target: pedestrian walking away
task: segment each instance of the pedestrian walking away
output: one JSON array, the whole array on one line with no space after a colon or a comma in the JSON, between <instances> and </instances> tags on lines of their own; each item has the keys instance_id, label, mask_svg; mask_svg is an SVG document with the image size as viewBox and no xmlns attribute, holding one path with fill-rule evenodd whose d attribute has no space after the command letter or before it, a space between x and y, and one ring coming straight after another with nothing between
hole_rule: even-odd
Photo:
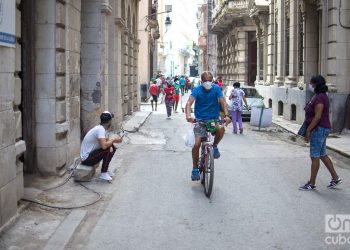
<instances>
[{"instance_id":1,"label":"pedestrian walking away","mask_svg":"<svg viewBox=\"0 0 350 250\"><path fill-rule=\"evenodd\" d=\"M195 140L195 144L192 150L193 167L191 177L193 181L200 179L198 164L200 144L202 138L207 136L206 128L203 124L211 120L218 120L220 115L220 105L224 112L224 120L226 125L230 122L226 102L221 90L216 84L213 84L213 75L208 71L206 71L201 74L202 85L194 88L186 104L186 120L191 123L198 121L202 123L196 123L194 128ZM219 144L224 135L225 129L223 125L215 124L216 128L215 137L213 145L214 153L214 158L216 159L220 157L220 153L218 147ZM194 112L195 118L191 117L191 105L195 102Z\"/></svg>"},{"instance_id":2,"label":"pedestrian walking away","mask_svg":"<svg viewBox=\"0 0 350 250\"><path fill-rule=\"evenodd\" d=\"M179 80L176 76L174 79L174 85L173 85L175 90L174 99L173 109L175 113L177 113L177 109L180 97L180 87Z\"/></svg>"},{"instance_id":3,"label":"pedestrian walking away","mask_svg":"<svg viewBox=\"0 0 350 250\"><path fill-rule=\"evenodd\" d=\"M236 81L233 85L233 89L230 96L229 95L229 99L232 103L232 117L233 133L237 134L237 123L238 121L239 130L242 135L243 131L242 114L243 101L249 111L248 106L248 105L246 100L244 91L240 88L240 83Z\"/></svg>"},{"instance_id":4,"label":"pedestrian walking away","mask_svg":"<svg viewBox=\"0 0 350 250\"><path fill-rule=\"evenodd\" d=\"M114 174L108 170L110 162L116 151L116 149L113 143L122 143L122 138L118 136L114 135L108 138L107 139L106 132L112 127L112 118L115 116L108 111L104 111L100 116L100 124L88 131L83 140L81 146L80 157L83 165L92 166L99 163L102 159L102 164L101 173L99 178L104 180L111 181Z\"/></svg>"},{"instance_id":5,"label":"pedestrian walking away","mask_svg":"<svg viewBox=\"0 0 350 250\"><path fill-rule=\"evenodd\" d=\"M326 187L331 189L342 183L342 181L337 174L331 160L328 156L326 150L326 139L329 134L331 127L329 116L329 99L327 94L328 88L325 79L319 75L311 78L309 85L309 88L314 94L310 102L304 107L305 113L305 141L310 143L311 172L311 175L309 181L298 189L307 191L316 189L316 179L320 164L320 160L322 161L330 173L332 178L329 185Z\"/></svg>"},{"instance_id":6,"label":"pedestrian walking away","mask_svg":"<svg viewBox=\"0 0 350 250\"><path fill-rule=\"evenodd\" d=\"M151 96L151 101L152 111L154 111L154 107L153 103L155 103L155 111L157 111L158 94L158 90L157 81L155 80L154 79L149 89L149 92Z\"/></svg>"},{"instance_id":7,"label":"pedestrian walking away","mask_svg":"<svg viewBox=\"0 0 350 250\"><path fill-rule=\"evenodd\" d=\"M167 113L167 119L171 119L173 103L174 102L174 98L175 90L172 84L171 80L170 79L167 83L167 88L166 86L163 90L163 92L165 96L165 102Z\"/></svg>"},{"instance_id":8,"label":"pedestrian walking away","mask_svg":"<svg viewBox=\"0 0 350 250\"><path fill-rule=\"evenodd\" d=\"M181 94L184 95L185 91L185 80L184 76L181 76L179 82L180 82Z\"/></svg>"}]
</instances>

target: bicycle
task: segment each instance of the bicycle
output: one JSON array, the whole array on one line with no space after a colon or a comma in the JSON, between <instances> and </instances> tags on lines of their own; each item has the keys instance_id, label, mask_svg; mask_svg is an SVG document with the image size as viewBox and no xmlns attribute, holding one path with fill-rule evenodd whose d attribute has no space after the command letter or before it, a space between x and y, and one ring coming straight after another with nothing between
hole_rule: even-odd
<instances>
[{"instance_id":1,"label":"bicycle","mask_svg":"<svg viewBox=\"0 0 350 250\"><path fill-rule=\"evenodd\" d=\"M194 122L205 126L207 134L206 138L202 136L200 149L201 149L198 166L199 166L199 170L201 179L201 183L204 187L204 191L207 197L209 198L212 192L214 179L214 150L213 148L214 136L216 129L217 123L222 124L222 120L210 120L206 122L196 121Z\"/></svg>"}]
</instances>

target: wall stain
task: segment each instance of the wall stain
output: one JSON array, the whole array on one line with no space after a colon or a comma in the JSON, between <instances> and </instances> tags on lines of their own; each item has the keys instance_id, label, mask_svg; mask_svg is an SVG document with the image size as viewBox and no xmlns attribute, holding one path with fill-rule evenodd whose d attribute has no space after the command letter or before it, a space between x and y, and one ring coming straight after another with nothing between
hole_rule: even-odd
<instances>
[{"instance_id":1,"label":"wall stain","mask_svg":"<svg viewBox=\"0 0 350 250\"><path fill-rule=\"evenodd\" d=\"M92 99L93 103L99 103L100 105L101 101L101 86L100 82L97 82L96 85L96 87L93 92L91 96L92 96Z\"/></svg>"}]
</instances>

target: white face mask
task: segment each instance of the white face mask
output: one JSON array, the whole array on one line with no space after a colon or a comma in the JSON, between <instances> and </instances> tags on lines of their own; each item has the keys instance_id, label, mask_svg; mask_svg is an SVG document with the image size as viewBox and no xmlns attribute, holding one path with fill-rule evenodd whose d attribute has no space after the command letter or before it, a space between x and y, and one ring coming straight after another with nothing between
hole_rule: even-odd
<instances>
[{"instance_id":1,"label":"white face mask","mask_svg":"<svg viewBox=\"0 0 350 250\"><path fill-rule=\"evenodd\" d=\"M310 85L308 86L310 91L313 93L314 93L314 86L313 88L312 84L308 84Z\"/></svg>"},{"instance_id":2,"label":"white face mask","mask_svg":"<svg viewBox=\"0 0 350 250\"><path fill-rule=\"evenodd\" d=\"M212 82L210 81L205 81L207 82L203 82L202 85L206 90L210 90L212 87Z\"/></svg>"}]
</instances>

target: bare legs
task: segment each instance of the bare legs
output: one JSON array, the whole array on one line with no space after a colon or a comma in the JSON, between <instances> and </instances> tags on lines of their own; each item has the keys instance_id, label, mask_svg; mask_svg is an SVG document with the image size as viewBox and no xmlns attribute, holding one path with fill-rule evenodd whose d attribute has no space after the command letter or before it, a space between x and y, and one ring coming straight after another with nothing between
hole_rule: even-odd
<instances>
[{"instance_id":1,"label":"bare legs","mask_svg":"<svg viewBox=\"0 0 350 250\"><path fill-rule=\"evenodd\" d=\"M327 168L331 175L333 180L337 180L338 178L338 176L335 170L332 162L330 158L327 155L325 156L315 158L311 158L312 163L311 164L311 169L310 184L315 186L316 178L320 165L320 158L321 160Z\"/></svg>"},{"instance_id":2,"label":"bare legs","mask_svg":"<svg viewBox=\"0 0 350 250\"><path fill-rule=\"evenodd\" d=\"M201 138L200 137L196 137L195 140L195 144L193 148L192 149L192 155L193 163L193 167L196 168L198 167L199 153L200 146L201 142ZM218 145L222 138L223 138L225 131L225 130L224 126L219 125L217 129L214 140L214 145Z\"/></svg>"}]
</instances>

